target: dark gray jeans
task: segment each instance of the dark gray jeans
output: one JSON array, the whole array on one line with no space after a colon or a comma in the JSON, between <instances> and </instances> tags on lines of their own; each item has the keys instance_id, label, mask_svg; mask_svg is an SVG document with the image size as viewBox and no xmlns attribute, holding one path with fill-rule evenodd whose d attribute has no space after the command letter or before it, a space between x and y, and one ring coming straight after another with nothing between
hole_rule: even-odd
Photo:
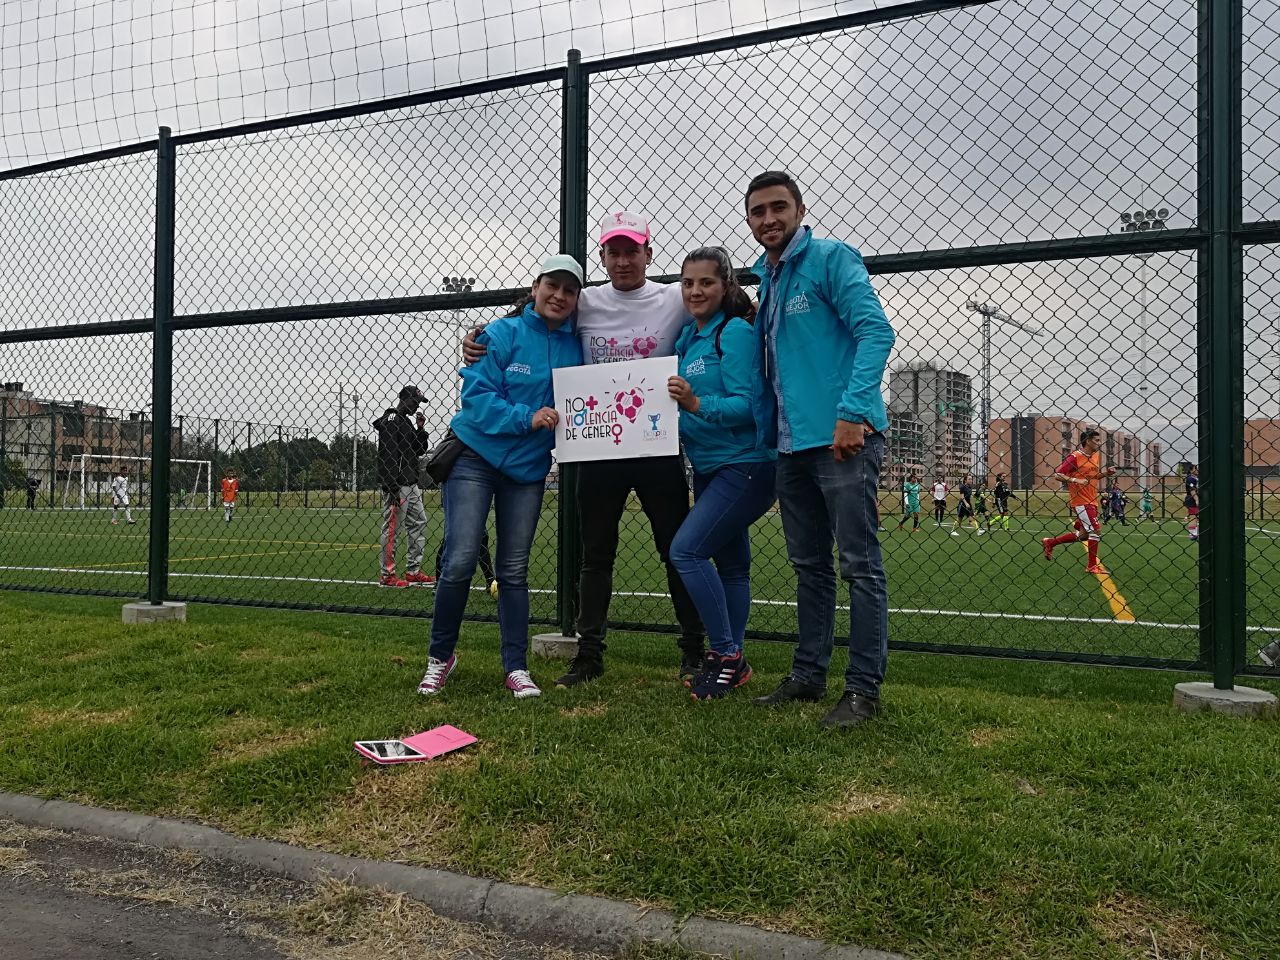
<instances>
[{"instance_id":1,"label":"dark gray jeans","mask_svg":"<svg viewBox=\"0 0 1280 960\"><path fill-rule=\"evenodd\" d=\"M792 677L805 684L824 685L834 644L836 584L833 544L837 552L841 578L848 582L850 605L849 659L844 690L878 698L888 657L888 602L886 578L877 533L876 490L886 442L882 434L870 434L861 453L838 463L830 449L824 447L793 454L780 454L777 463L777 493L789 558L796 574L799 641L793 658Z\"/></svg>"}]
</instances>

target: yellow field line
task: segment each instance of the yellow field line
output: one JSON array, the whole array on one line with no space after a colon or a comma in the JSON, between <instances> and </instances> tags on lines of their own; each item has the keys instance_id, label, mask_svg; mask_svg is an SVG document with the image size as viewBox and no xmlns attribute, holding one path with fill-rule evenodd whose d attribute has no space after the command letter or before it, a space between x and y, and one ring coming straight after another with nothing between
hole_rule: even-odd
<instances>
[{"instance_id":1,"label":"yellow field line","mask_svg":"<svg viewBox=\"0 0 1280 960\"><path fill-rule=\"evenodd\" d=\"M1134 622L1136 618L1123 595L1119 591L1116 585L1108 573L1096 574L1102 590L1108 602L1114 617L1117 621ZM1083 545L1087 556L1088 548L1086 541Z\"/></svg>"}]
</instances>

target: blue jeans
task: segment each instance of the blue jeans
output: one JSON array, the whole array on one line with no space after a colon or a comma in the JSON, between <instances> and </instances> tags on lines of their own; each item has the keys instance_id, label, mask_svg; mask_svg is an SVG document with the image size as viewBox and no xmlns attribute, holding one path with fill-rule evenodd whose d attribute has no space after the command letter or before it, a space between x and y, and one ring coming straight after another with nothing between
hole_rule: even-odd
<instances>
[{"instance_id":1,"label":"blue jeans","mask_svg":"<svg viewBox=\"0 0 1280 960\"><path fill-rule=\"evenodd\" d=\"M790 675L805 684L824 685L834 644L836 581L832 559L834 541L841 575L849 586L850 613L849 658L844 690L878 698L888 658L888 601L886 580L877 532L876 490L886 442L882 434L869 434L861 453L840 463L827 447L779 455L777 470L779 504L788 553L797 578L797 610L799 638Z\"/></svg>"},{"instance_id":2,"label":"blue jeans","mask_svg":"<svg viewBox=\"0 0 1280 960\"><path fill-rule=\"evenodd\" d=\"M741 652L750 608L750 526L766 512L775 500L775 465L771 462L730 464L710 475L694 474L695 503L673 539L669 556L687 589L706 629L711 649L718 654L731 656Z\"/></svg>"},{"instance_id":3,"label":"blue jeans","mask_svg":"<svg viewBox=\"0 0 1280 960\"><path fill-rule=\"evenodd\" d=\"M484 536L491 503L496 511L496 545L494 569L500 588L497 603L504 671L527 669L529 606L527 576L531 544L541 515L544 482L520 483L511 480L469 449L462 454L442 487L444 514L444 550L440 575L436 585L429 656L446 661L455 650L473 576Z\"/></svg>"}]
</instances>

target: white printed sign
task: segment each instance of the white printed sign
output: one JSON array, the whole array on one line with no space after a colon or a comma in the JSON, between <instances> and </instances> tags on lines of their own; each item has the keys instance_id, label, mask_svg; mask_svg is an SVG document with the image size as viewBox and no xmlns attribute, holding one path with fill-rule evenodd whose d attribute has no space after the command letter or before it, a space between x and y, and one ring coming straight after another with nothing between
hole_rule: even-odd
<instances>
[{"instance_id":1,"label":"white printed sign","mask_svg":"<svg viewBox=\"0 0 1280 960\"><path fill-rule=\"evenodd\" d=\"M555 456L559 462L570 462L675 455L679 453L678 406L667 392L667 380L678 371L676 357L666 357L558 368L553 371L555 406L560 415L556 430Z\"/></svg>"}]
</instances>

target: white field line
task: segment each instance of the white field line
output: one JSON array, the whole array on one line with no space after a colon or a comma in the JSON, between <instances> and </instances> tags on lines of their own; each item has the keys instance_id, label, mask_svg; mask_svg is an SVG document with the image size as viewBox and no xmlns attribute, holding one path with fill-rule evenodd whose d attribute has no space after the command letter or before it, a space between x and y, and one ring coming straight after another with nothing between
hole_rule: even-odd
<instances>
[{"instance_id":1,"label":"white field line","mask_svg":"<svg viewBox=\"0 0 1280 960\"><path fill-rule=\"evenodd\" d=\"M1119 621L1108 618L1095 618L985 611L964 611L928 608L891 608L889 612L898 615L914 615L1021 621L1144 627L1172 630L1197 630L1199 625L1194 624L1151 621ZM377 580L293 577L276 577L257 575L235 575L208 573L170 572L170 579L199 579L255 581L378 587ZM14 571L145 577L146 571L111 571L65 568L0 565L0 571ZM640 598L667 599L667 593L636 591L614 591L614 596ZM752 604L758 606L795 608L795 601L753 599ZM1245 630L1256 633L1280 634L1280 627L1248 626ZM556 591L546 588L530 588L530 594L553 595ZM473 592L487 592L485 587L471 587ZM847 611L847 607L839 606L840 610Z\"/></svg>"}]
</instances>

